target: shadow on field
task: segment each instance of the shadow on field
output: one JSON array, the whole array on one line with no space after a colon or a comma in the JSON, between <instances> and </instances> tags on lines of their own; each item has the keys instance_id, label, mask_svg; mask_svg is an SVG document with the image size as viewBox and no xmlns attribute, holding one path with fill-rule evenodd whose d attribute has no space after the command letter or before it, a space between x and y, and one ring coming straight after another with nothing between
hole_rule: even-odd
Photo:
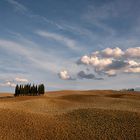
<instances>
[{"instance_id":1,"label":"shadow on field","mask_svg":"<svg viewBox=\"0 0 140 140\"><path fill-rule=\"evenodd\" d=\"M96 97L100 97L97 95L83 95L79 94L81 95L70 95L58 97L61 99L73 101L86 101L87 100L88 101L94 99Z\"/></svg>"}]
</instances>

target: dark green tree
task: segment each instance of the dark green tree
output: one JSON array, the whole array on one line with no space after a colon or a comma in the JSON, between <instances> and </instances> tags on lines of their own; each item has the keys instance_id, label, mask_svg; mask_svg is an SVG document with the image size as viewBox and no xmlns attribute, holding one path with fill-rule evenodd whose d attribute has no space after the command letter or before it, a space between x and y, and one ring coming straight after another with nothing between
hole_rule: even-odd
<instances>
[{"instance_id":1,"label":"dark green tree","mask_svg":"<svg viewBox=\"0 0 140 140\"><path fill-rule=\"evenodd\" d=\"M34 85L28 84L24 85L16 85L15 90L14 96L32 96L43 95L45 92L45 88L44 84L37 85L39 86L32 84Z\"/></svg>"},{"instance_id":2,"label":"dark green tree","mask_svg":"<svg viewBox=\"0 0 140 140\"><path fill-rule=\"evenodd\" d=\"M44 84L40 84L38 87L38 94L40 95L44 95L45 91L45 87Z\"/></svg>"},{"instance_id":3,"label":"dark green tree","mask_svg":"<svg viewBox=\"0 0 140 140\"><path fill-rule=\"evenodd\" d=\"M16 85L15 90L15 92L14 96L18 96L19 92L19 87L20 86Z\"/></svg>"}]
</instances>

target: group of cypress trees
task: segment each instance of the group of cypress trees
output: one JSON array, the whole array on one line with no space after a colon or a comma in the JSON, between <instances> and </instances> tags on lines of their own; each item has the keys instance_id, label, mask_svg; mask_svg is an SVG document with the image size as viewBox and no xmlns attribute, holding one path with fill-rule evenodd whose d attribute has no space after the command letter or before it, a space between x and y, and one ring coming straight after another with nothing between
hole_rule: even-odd
<instances>
[{"instance_id":1,"label":"group of cypress trees","mask_svg":"<svg viewBox=\"0 0 140 140\"><path fill-rule=\"evenodd\" d=\"M15 90L15 94L13 95L18 96L33 96L44 95L45 91L45 88L44 84L36 85L32 84L34 85L28 84L24 85L16 85Z\"/></svg>"}]
</instances>

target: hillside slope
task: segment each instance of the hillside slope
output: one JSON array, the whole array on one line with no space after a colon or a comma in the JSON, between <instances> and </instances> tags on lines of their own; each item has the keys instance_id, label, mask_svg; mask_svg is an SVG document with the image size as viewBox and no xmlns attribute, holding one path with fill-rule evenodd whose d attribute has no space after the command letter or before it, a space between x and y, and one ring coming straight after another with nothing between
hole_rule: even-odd
<instances>
[{"instance_id":1,"label":"hillside slope","mask_svg":"<svg viewBox=\"0 0 140 140\"><path fill-rule=\"evenodd\" d=\"M140 138L140 94L138 93L123 92L109 91L60 91L58 92L50 92L45 94L45 96L33 97L29 96L17 97L6 96L0 97L0 139L5 140L36 140L40 139L45 140L47 139L52 140L58 139L56 140L66 139L75 140L79 139L83 140L87 139L98 139L102 140L107 139L115 139L122 140L127 139L134 140Z\"/></svg>"}]
</instances>

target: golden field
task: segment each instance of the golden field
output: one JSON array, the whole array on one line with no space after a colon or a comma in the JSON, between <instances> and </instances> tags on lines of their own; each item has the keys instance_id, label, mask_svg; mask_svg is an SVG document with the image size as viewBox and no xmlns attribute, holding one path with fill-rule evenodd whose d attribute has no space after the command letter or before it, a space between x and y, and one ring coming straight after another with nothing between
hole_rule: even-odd
<instances>
[{"instance_id":1,"label":"golden field","mask_svg":"<svg viewBox=\"0 0 140 140\"><path fill-rule=\"evenodd\" d=\"M140 92L126 92L106 90L104 91L97 90L99 91L62 91L48 92L43 96L29 96L15 97L11 94L6 93L4 94L0 94L0 139L3 140L139 140L140 138Z\"/></svg>"}]
</instances>

